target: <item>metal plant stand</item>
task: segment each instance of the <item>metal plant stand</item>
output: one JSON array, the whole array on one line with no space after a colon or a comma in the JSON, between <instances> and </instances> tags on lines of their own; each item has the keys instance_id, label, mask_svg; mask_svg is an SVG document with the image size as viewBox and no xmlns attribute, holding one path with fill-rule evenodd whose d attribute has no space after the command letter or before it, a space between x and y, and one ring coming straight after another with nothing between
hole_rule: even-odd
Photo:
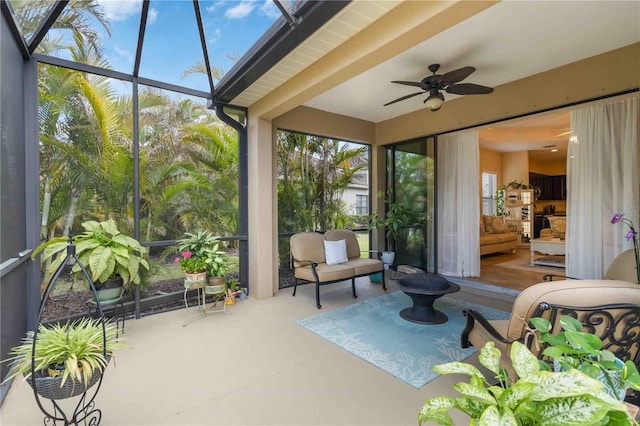
<instances>
[{"instance_id":1,"label":"metal plant stand","mask_svg":"<svg viewBox=\"0 0 640 426\"><path fill-rule=\"evenodd\" d=\"M95 398L101 386L103 375L102 371L96 370L88 384L80 383L71 383L67 380L64 386L60 387L61 377L37 377L35 371L35 357L39 326L35 329L33 337L33 343L31 363L32 376L27 379L33 390L36 401L41 411L45 414L44 425L56 425L60 423L66 425L76 425L80 424L96 426L100 424L102 413L100 409L95 408ZM97 301L97 293L90 276L76 255L76 247L70 234L66 257L49 282L42 298L38 316L38 326L41 321L47 299L49 298L64 268L72 257L79 267L87 280L93 296ZM97 308L103 333L103 353L108 363L109 359L106 349L106 331L105 322L101 306L98 302ZM80 398L69 416L65 412L57 400L72 398ZM42 399L49 399L52 408L45 408Z\"/></svg>"}]
</instances>

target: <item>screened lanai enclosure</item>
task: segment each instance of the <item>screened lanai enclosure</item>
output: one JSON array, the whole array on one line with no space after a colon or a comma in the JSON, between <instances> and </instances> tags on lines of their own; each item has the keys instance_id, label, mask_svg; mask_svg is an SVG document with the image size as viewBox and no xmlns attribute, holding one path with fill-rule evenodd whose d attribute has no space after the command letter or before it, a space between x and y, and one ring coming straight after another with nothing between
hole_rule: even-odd
<instances>
[{"instance_id":1,"label":"screened lanai enclosure","mask_svg":"<svg viewBox=\"0 0 640 426\"><path fill-rule=\"evenodd\" d=\"M151 268L142 285L133 287L127 309L137 316L149 305L169 306L177 297L163 297L175 287L181 301L181 271L175 263L173 243L187 232L208 230L220 238L231 265L230 271L249 292L247 268L247 110L225 103L225 96L237 88L224 86L226 71L268 66L260 63L247 64L245 52L268 42L281 49L292 47L285 35L295 27L299 33L309 34L346 3L323 5L312 2L233 3L224 11L216 1L154 1L104 2L93 0L50 1L2 1L2 357L35 324L41 292L51 276L29 257L35 246L52 238L82 232L82 221L113 219L122 233L133 237L149 248ZM87 310L81 293L78 313L67 305L50 315L78 315ZM237 19L257 8L248 28L235 27ZM68 303L76 288L62 293L60 304ZM3 362L1 376L5 376L8 365Z\"/></svg>"},{"instance_id":2,"label":"screened lanai enclosure","mask_svg":"<svg viewBox=\"0 0 640 426\"><path fill-rule=\"evenodd\" d=\"M476 254L480 205L480 171L494 170L498 186L512 179L526 180L531 164L526 150L510 155L479 148L480 136L463 148L463 137L494 125L556 110L571 112L585 105L638 97L638 3L631 2L471 2L258 0L252 1L189 0L0 0L1 16L0 288L1 360L37 322L41 293L47 282L46 266L31 255L42 242L83 232L83 222L113 220L123 233L134 238L149 250L150 269L141 286L133 286L123 306L129 319L183 305L183 273L176 264L176 241L189 232L209 231L220 238L225 256L230 260L229 279L234 279L256 299L267 299L289 284L283 272L289 262L288 239L292 233L343 227L358 230L361 248L396 250L396 264L413 265L429 272L467 278L479 270L480 255ZM441 111L425 109L425 99L398 81L417 87L433 62L442 61L442 73L474 69L473 80L497 88L493 93L475 97L447 92ZM86 289L66 276L52 318L85 315L89 296ZM411 219L389 240L384 229L369 229L370 215L387 214L393 205L403 205ZM625 205L603 205L601 210L637 211L637 183L623 188ZM466 178L458 182L435 178L445 171ZM607 193L621 186L595 181ZM445 255L454 260L450 270L440 266ZM637 170L637 154L623 156ZM630 244L617 235L616 251ZM9 364L0 363L0 378L6 377ZM590 251L588 246L576 244L575 250ZM75 312L65 300L73 296ZM445 227L450 238L438 237ZM446 211L440 204L450 196ZM555 135L568 133L565 125Z\"/></svg>"}]
</instances>

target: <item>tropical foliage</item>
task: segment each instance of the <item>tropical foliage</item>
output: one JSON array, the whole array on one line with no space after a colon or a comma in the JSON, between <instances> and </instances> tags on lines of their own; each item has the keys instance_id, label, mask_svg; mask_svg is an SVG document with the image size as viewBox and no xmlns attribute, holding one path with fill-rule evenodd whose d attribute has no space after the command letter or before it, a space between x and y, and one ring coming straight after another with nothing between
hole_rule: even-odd
<instances>
[{"instance_id":1,"label":"tropical foliage","mask_svg":"<svg viewBox=\"0 0 640 426\"><path fill-rule=\"evenodd\" d=\"M139 145L134 144L134 112L131 85L112 79L56 66L41 64L38 70L41 204L42 208L41 237L45 240L82 232L79 226L81 222L114 220L123 234L134 235L134 178L136 167L139 171L139 194L140 241L177 239L188 229L209 229L220 235L236 235L238 228L238 147L236 132L218 119L203 100L143 86L138 91L138 119ZM59 32L50 32L39 46L38 53L69 57L74 61L110 69L108 59L102 55L100 34L92 28L99 24L109 33L109 25L98 2L94 0L85 0L69 3L53 26ZM14 11L25 32L36 31L41 8L46 8L50 2L14 2ZM63 41L59 31L70 31L73 42ZM185 75L199 70L197 63Z\"/></svg>"},{"instance_id":2,"label":"tropical foliage","mask_svg":"<svg viewBox=\"0 0 640 426\"><path fill-rule=\"evenodd\" d=\"M346 206L342 198L343 193L356 174L367 167L366 147L337 140L287 131L279 130L277 136L278 207L279 233L299 232L304 230L344 228L351 225L352 219L348 216ZM281 244L281 260L288 258L287 253L288 245Z\"/></svg>"},{"instance_id":3,"label":"tropical foliage","mask_svg":"<svg viewBox=\"0 0 640 426\"><path fill-rule=\"evenodd\" d=\"M541 370L538 360L523 344L517 341L512 343L510 355L512 366L518 378L513 384L508 383L505 370L500 367L501 353L490 340L482 349L479 356L480 363L494 374L500 384L494 385L475 366L460 362L454 362L435 366L434 370L441 374L462 374L469 377L469 382L460 382L453 386L460 395L456 398L444 396L428 399L419 413L418 420L419 425L428 422L451 426L455 424L448 412L455 407L470 417L470 424L491 426L498 425L528 426L539 425L631 425L631 419L623 403L616 400L603 391L603 383L588 376L576 369L560 372L553 372Z\"/></svg>"},{"instance_id":4,"label":"tropical foliage","mask_svg":"<svg viewBox=\"0 0 640 426\"><path fill-rule=\"evenodd\" d=\"M58 368L62 377L62 385L68 378L74 382L88 384L96 371L103 371L108 363L108 358L104 355L112 356L114 350L125 346L117 337L117 331L113 324L107 324L103 332L103 326L99 319L84 318L75 322L48 327L40 324L37 335L37 343L34 350L34 332L23 339L22 343L11 350L11 357L6 362L13 362L11 369L4 382L6 382L19 375L31 376L35 372L39 372L48 368Z\"/></svg>"}]
</instances>

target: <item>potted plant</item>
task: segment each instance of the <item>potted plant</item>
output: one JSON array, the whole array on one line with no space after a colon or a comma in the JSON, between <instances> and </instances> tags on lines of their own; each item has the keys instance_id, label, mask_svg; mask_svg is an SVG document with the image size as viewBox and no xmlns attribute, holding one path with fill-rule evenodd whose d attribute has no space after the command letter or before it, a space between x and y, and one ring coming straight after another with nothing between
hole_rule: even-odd
<instances>
[{"instance_id":1,"label":"potted plant","mask_svg":"<svg viewBox=\"0 0 640 426\"><path fill-rule=\"evenodd\" d=\"M112 218L104 222L86 221L80 225L86 230L78 235L73 235L73 241L76 247L76 254L79 260L90 274L100 302L108 303L121 297L123 285L139 285L141 281L141 275L144 270L149 271L149 264L146 258L148 250L135 239L121 233ZM42 251L42 263L58 254L48 267L49 272L56 271L64 259L68 244L68 237L62 236L53 238L37 247L32 254L32 260ZM74 279L82 272L78 264L74 264L72 268Z\"/></svg>"},{"instance_id":2,"label":"potted plant","mask_svg":"<svg viewBox=\"0 0 640 426\"><path fill-rule=\"evenodd\" d=\"M405 205L394 201L391 191L387 191L386 196L384 192L380 191L377 196L385 199L385 203L387 210L385 214L381 215L377 210L370 215L369 220L369 230L374 229L384 229L386 240L386 250L382 252L382 260L386 268L393 264L395 259L395 253L392 249L393 245L397 239L401 229L411 224L414 215L412 210Z\"/></svg>"},{"instance_id":3,"label":"potted plant","mask_svg":"<svg viewBox=\"0 0 640 426\"><path fill-rule=\"evenodd\" d=\"M61 325L57 324L49 326L40 325L36 334L31 331L21 344L11 349L10 353L12 357L6 360L13 363L4 383L19 375L23 375L30 385L36 389L40 395L50 399L60 399L82 394L99 380L111 357L114 349L126 347L117 337L117 329L111 324L105 324L105 331L103 335L103 323L98 319L83 318L74 322ZM34 335L36 340L34 346Z\"/></svg>"},{"instance_id":4,"label":"potted plant","mask_svg":"<svg viewBox=\"0 0 640 426\"><path fill-rule=\"evenodd\" d=\"M512 343L510 354L512 366L518 377L514 383L508 383L506 371L500 367L501 353L490 340L481 350L479 357L480 363L494 374L499 383L495 386L473 365L460 362L453 362L435 366L434 370L441 374L462 374L471 377L468 383L462 382L453 386L460 396L454 397L441 396L427 400L419 414L418 419L420 425L426 422L433 422L444 425L455 425L448 412L454 407L470 417L470 424L485 425L584 425L609 424L630 425L633 421L625 405L604 392L602 383L575 369L558 372L545 371L541 369L539 361L524 344L517 341Z\"/></svg>"},{"instance_id":5,"label":"potted plant","mask_svg":"<svg viewBox=\"0 0 640 426\"><path fill-rule=\"evenodd\" d=\"M546 318L531 318L530 322L540 334L538 338L539 342L545 345L542 354L553 359L553 368L557 371L564 371L574 368L603 383L605 391L610 395L620 400L624 399L629 388L640 391L640 375L633 361L629 360L624 362L617 358L611 351L604 349L600 338L590 333L584 332L582 324L574 318L566 315L559 318L562 331L555 335L551 333L551 324ZM549 364L541 360L541 368L551 371Z\"/></svg>"},{"instance_id":6,"label":"potted plant","mask_svg":"<svg viewBox=\"0 0 640 426\"><path fill-rule=\"evenodd\" d=\"M220 250L220 241L216 239L211 247L207 248L204 252L207 276L211 285L219 285L225 281L225 275L228 271L229 268L228 261L225 251Z\"/></svg>"},{"instance_id":7,"label":"potted plant","mask_svg":"<svg viewBox=\"0 0 640 426\"><path fill-rule=\"evenodd\" d=\"M239 286L238 282L236 279L232 279L229 284L227 288L227 294L225 298L225 303L230 305L235 303L235 298L241 294L245 294L244 293L243 289Z\"/></svg>"},{"instance_id":8,"label":"potted plant","mask_svg":"<svg viewBox=\"0 0 640 426\"><path fill-rule=\"evenodd\" d=\"M206 261L204 257L196 256L192 251L182 251L176 260L181 269L185 271L186 277L185 285L188 286L198 283L204 282L206 279Z\"/></svg>"},{"instance_id":9,"label":"potted plant","mask_svg":"<svg viewBox=\"0 0 640 426\"><path fill-rule=\"evenodd\" d=\"M194 233L187 232L184 237L176 242L176 247L180 254L177 260L181 267L187 273L187 282L199 282L206 281L208 277L223 277L227 270L227 259L224 252L220 250L220 240L209 231L198 231Z\"/></svg>"}]
</instances>

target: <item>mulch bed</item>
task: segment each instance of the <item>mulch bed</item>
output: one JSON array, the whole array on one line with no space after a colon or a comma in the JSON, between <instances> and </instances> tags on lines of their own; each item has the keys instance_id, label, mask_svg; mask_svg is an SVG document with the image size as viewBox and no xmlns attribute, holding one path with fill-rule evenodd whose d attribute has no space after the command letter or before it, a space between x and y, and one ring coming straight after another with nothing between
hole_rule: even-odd
<instances>
[{"instance_id":1,"label":"mulch bed","mask_svg":"<svg viewBox=\"0 0 640 426\"><path fill-rule=\"evenodd\" d=\"M63 319L85 314L89 313L89 308L86 303L92 299L91 292L87 289L83 288L70 291L62 291L48 299L40 322L47 322L59 319ZM184 291L184 287L183 280L178 279L155 281L140 293L142 299ZM184 302L181 298L179 301L169 304L156 305L144 308L141 314L146 315L173 309L184 308ZM291 287L294 283L293 271L289 268L280 267L279 270L279 288ZM129 292L125 292L123 299L125 303L134 300L134 295Z\"/></svg>"}]
</instances>

